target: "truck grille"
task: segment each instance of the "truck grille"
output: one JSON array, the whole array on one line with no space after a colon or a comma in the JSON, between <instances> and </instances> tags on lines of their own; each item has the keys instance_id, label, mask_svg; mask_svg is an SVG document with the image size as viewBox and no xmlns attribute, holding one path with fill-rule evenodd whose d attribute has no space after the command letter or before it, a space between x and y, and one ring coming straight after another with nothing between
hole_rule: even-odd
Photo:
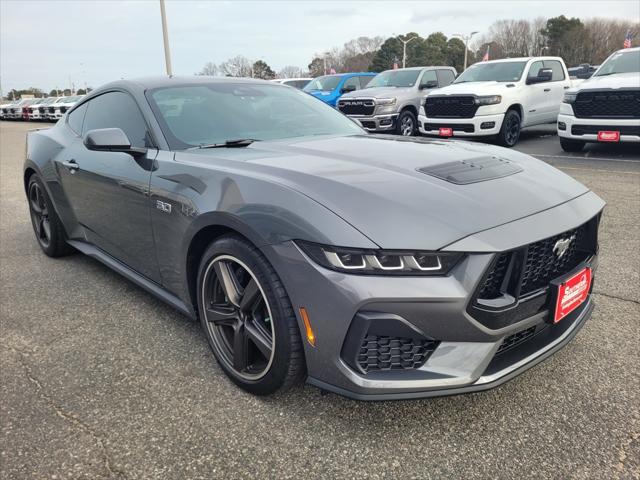
<instances>
[{"instance_id":1,"label":"truck grille","mask_svg":"<svg viewBox=\"0 0 640 480\"><path fill-rule=\"evenodd\" d=\"M427 117L434 118L473 118L479 106L475 104L475 98L471 96L427 96L425 103L425 110Z\"/></svg>"},{"instance_id":2,"label":"truck grille","mask_svg":"<svg viewBox=\"0 0 640 480\"><path fill-rule=\"evenodd\" d=\"M432 340L370 335L366 335L363 340L357 359L358 364L365 373L371 371L378 370L401 370L416 369L423 365L436 348L439 342Z\"/></svg>"},{"instance_id":3,"label":"truck grille","mask_svg":"<svg viewBox=\"0 0 640 480\"><path fill-rule=\"evenodd\" d=\"M573 125L571 129L572 135L581 135L590 134L597 135L601 131L618 131L622 135L631 135L640 136L640 126L636 126L628 125L624 126L590 125Z\"/></svg>"},{"instance_id":4,"label":"truck grille","mask_svg":"<svg viewBox=\"0 0 640 480\"><path fill-rule=\"evenodd\" d=\"M361 115L368 116L373 115L375 108L375 103L373 99L343 99L338 102L338 109L343 113L347 115Z\"/></svg>"},{"instance_id":5,"label":"truck grille","mask_svg":"<svg viewBox=\"0 0 640 480\"><path fill-rule=\"evenodd\" d=\"M640 90L619 90L617 91L607 90L601 91L585 91L579 92L573 105L574 114L578 118L640 118Z\"/></svg>"},{"instance_id":6,"label":"truck grille","mask_svg":"<svg viewBox=\"0 0 640 480\"><path fill-rule=\"evenodd\" d=\"M55 111L55 107L50 107L47 109L48 113L53 114Z\"/></svg>"}]
</instances>

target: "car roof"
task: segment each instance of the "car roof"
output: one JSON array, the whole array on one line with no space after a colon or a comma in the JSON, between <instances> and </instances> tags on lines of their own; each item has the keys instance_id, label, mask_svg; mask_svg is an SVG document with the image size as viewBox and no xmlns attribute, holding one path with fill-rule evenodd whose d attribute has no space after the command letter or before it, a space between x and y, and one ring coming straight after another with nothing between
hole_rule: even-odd
<instances>
[{"instance_id":1,"label":"car roof","mask_svg":"<svg viewBox=\"0 0 640 480\"><path fill-rule=\"evenodd\" d=\"M517 61L527 61L535 59L536 61L541 60L557 60L562 61L562 57L552 56L540 56L536 57L520 57L506 58L486 61L476 62L476 63L499 63Z\"/></svg>"},{"instance_id":2,"label":"car roof","mask_svg":"<svg viewBox=\"0 0 640 480\"><path fill-rule=\"evenodd\" d=\"M454 67L448 66L416 66L414 67L408 67L404 68L392 69L384 70L387 71L410 71L414 70L433 69L449 69L454 70Z\"/></svg>"}]
</instances>

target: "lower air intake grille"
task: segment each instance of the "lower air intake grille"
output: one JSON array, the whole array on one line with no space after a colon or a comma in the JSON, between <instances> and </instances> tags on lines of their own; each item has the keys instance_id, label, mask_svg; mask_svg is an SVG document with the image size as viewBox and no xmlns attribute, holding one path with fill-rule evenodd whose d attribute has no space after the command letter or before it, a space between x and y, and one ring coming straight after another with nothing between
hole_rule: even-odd
<instances>
[{"instance_id":1,"label":"lower air intake grille","mask_svg":"<svg viewBox=\"0 0 640 480\"><path fill-rule=\"evenodd\" d=\"M437 341L422 339L416 339L397 337L366 335L363 340L357 359L357 362L364 372L379 370L406 370L419 368L423 365L438 345Z\"/></svg>"},{"instance_id":2,"label":"lower air intake grille","mask_svg":"<svg viewBox=\"0 0 640 480\"><path fill-rule=\"evenodd\" d=\"M505 338L500 346L496 352L496 356L528 340L535 334L536 326L534 326L511 335Z\"/></svg>"}]
</instances>

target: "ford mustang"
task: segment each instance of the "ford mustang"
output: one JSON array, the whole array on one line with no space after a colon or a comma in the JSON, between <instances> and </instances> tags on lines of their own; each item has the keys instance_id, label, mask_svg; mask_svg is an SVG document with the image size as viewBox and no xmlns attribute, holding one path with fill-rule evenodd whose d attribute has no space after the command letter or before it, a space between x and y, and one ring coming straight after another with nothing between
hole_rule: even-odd
<instances>
[{"instance_id":1,"label":"ford mustang","mask_svg":"<svg viewBox=\"0 0 640 480\"><path fill-rule=\"evenodd\" d=\"M574 337L593 311L592 290L598 250L598 225L605 202L580 183L528 155L494 146L459 141L370 135L343 114L298 90L259 80L198 78L157 78L109 83L83 98L53 127L28 132L23 180L35 236L43 252L52 258L79 251L97 259L193 319L198 319L219 365L235 384L254 394L267 395L305 380L321 389L360 399L416 398L484 390L499 385L553 354Z\"/></svg>"}]
</instances>

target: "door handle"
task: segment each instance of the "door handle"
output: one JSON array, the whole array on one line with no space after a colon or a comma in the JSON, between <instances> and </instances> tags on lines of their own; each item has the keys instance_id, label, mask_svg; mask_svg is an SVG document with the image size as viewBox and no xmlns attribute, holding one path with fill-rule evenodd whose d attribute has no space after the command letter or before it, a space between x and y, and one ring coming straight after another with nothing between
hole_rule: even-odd
<instances>
[{"instance_id":1,"label":"door handle","mask_svg":"<svg viewBox=\"0 0 640 480\"><path fill-rule=\"evenodd\" d=\"M74 159L70 159L70 160L61 162L63 163L61 164L68 169L71 173L75 173L80 167Z\"/></svg>"},{"instance_id":2,"label":"door handle","mask_svg":"<svg viewBox=\"0 0 640 480\"><path fill-rule=\"evenodd\" d=\"M546 88L545 87L544 92L549 92L552 90L550 88Z\"/></svg>"}]
</instances>

